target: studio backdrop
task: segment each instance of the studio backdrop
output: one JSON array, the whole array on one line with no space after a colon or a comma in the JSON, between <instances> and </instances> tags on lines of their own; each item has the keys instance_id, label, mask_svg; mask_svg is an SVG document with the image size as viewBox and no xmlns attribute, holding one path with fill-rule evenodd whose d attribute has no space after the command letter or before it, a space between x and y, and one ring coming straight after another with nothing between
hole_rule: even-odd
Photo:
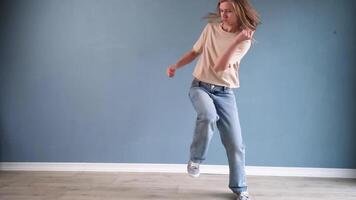
<instances>
[{"instance_id":1,"label":"studio backdrop","mask_svg":"<svg viewBox=\"0 0 356 200\"><path fill-rule=\"evenodd\" d=\"M207 21L202 17L215 10L216 0L101 0L1 0L0 29L0 162L83 162L106 163L155 163L182 164L188 161L195 119L195 112L188 97L195 61L179 71L173 79L166 77L166 68L193 47ZM355 18L356 3L351 0L254 0L252 2L261 15L262 23L255 35L256 41L242 61L240 69L241 88L235 90L246 151L246 166L312 167L356 169L356 112L355 99L356 95ZM211 142L206 164L227 164L227 158L217 132Z\"/></svg>"}]
</instances>

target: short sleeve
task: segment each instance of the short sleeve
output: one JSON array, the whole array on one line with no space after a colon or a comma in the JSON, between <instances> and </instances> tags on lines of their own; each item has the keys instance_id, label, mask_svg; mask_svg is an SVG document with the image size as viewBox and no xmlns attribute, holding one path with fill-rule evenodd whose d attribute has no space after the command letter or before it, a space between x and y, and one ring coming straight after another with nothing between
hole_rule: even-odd
<instances>
[{"instance_id":1,"label":"short sleeve","mask_svg":"<svg viewBox=\"0 0 356 200\"><path fill-rule=\"evenodd\" d=\"M249 40L245 40L247 41L243 41L240 45L239 43L238 47L235 52L235 62L237 62L239 64L250 48L251 45L251 41Z\"/></svg>"},{"instance_id":2,"label":"short sleeve","mask_svg":"<svg viewBox=\"0 0 356 200\"><path fill-rule=\"evenodd\" d=\"M193 47L193 51L199 54L202 53L204 45L205 45L207 36L208 28L209 24L207 24L203 30L199 38L196 42Z\"/></svg>"}]
</instances>

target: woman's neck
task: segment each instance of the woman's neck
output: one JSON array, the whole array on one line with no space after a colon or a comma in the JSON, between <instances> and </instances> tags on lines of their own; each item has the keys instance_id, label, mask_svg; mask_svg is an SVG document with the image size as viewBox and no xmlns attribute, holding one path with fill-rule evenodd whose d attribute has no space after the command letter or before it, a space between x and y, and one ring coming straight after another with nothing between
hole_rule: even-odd
<instances>
[{"instance_id":1,"label":"woman's neck","mask_svg":"<svg viewBox=\"0 0 356 200\"><path fill-rule=\"evenodd\" d=\"M237 25L233 26L235 25L231 25L223 23L222 22L221 26L224 31L228 32L235 33L239 31L239 29Z\"/></svg>"}]
</instances>

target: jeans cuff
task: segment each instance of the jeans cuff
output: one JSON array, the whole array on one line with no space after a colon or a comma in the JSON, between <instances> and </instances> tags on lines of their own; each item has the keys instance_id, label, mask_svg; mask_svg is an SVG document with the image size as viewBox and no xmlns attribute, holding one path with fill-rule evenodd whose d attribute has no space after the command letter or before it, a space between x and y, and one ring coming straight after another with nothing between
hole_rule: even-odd
<instances>
[{"instance_id":1,"label":"jeans cuff","mask_svg":"<svg viewBox=\"0 0 356 200\"><path fill-rule=\"evenodd\" d=\"M234 193L238 193L247 191L247 186L243 187L230 187L230 188Z\"/></svg>"}]
</instances>

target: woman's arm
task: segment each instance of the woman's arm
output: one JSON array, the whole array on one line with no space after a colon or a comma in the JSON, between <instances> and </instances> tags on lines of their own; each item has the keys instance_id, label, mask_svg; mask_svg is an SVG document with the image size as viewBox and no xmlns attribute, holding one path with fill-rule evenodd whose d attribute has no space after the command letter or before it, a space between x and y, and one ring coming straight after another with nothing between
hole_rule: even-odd
<instances>
[{"instance_id":1,"label":"woman's arm","mask_svg":"<svg viewBox=\"0 0 356 200\"><path fill-rule=\"evenodd\" d=\"M226 50L217 60L215 65L214 68L216 72L221 71L223 71L228 68L229 62L229 61L231 57L235 51L239 43L243 42L243 41L252 39L252 38L254 31L248 30L243 30L238 34L233 42Z\"/></svg>"},{"instance_id":2,"label":"woman's arm","mask_svg":"<svg viewBox=\"0 0 356 200\"><path fill-rule=\"evenodd\" d=\"M176 69L180 68L193 61L199 54L196 52L192 50L186 53L179 59L177 63L169 66L167 70L167 73L168 77L173 77L175 74Z\"/></svg>"}]
</instances>

